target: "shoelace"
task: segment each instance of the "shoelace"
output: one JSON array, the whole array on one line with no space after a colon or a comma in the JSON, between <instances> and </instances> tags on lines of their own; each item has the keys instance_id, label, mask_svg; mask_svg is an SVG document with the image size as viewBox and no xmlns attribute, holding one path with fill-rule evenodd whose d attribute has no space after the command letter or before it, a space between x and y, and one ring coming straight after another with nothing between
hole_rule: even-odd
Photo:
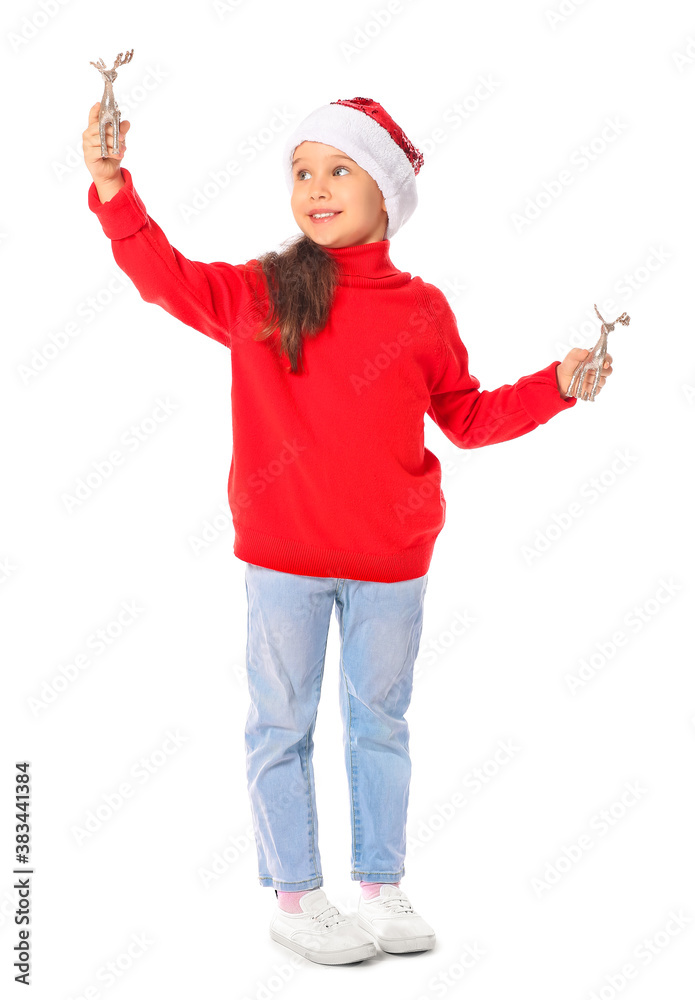
<instances>
[{"instance_id":1,"label":"shoelace","mask_svg":"<svg viewBox=\"0 0 695 1000\"><path fill-rule=\"evenodd\" d=\"M328 927L334 926L347 921L347 917L340 913L338 909L333 904L328 904L327 906L313 914L312 918Z\"/></svg>"},{"instance_id":2,"label":"shoelace","mask_svg":"<svg viewBox=\"0 0 695 1000\"><path fill-rule=\"evenodd\" d=\"M417 915L410 902L405 896L390 896L388 897L377 897L378 901L384 906L397 912L408 912Z\"/></svg>"}]
</instances>

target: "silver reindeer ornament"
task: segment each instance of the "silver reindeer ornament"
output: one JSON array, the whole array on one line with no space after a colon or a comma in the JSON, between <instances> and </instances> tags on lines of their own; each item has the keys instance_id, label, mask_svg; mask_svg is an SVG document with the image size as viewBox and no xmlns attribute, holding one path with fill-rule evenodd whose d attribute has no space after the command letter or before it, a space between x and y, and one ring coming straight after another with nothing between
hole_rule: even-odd
<instances>
[{"instance_id":1,"label":"silver reindeer ornament","mask_svg":"<svg viewBox=\"0 0 695 1000\"><path fill-rule=\"evenodd\" d=\"M582 400L594 402L607 350L607 336L614 328L617 322L629 326L630 318L625 311L613 323L606 323L600 314L595 303L594 307L601 324L600 338L586 359L579 363L575 369L569 386L566 395L575 397ZM593 370L594 374L593 382L590 393L582 390L585 377Z\"/></svg>"},{"instance_id":2,"label":"silver reindeer ornament","mask_svg":"<svg viewBox=\"0 0 695 1000\"><path fill-rule=\"evenodd\" d=\"M113 148L113 156L119 155L119 148L120 112L113 93L112 85L117 76L116 68L124 65L132 59L134 48L124 53L119 53L111 69L107 69L105 64L101 58L96 63L90 60L90 64L96 67L104 80L104 89L99 112L99 126L101 146L101 157L106 158L110 155L107 148L106 131L106 126L109 122L112 126Z\"/></svg>"}]
</instances>

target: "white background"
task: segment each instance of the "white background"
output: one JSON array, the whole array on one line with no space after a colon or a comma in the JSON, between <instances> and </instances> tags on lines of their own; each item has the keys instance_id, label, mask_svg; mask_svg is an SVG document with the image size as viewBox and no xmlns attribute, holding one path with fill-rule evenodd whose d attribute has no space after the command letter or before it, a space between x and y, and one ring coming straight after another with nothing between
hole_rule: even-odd
<instances>
[{"instance_id":1,"label":"white background","mask_svg":"<svg viewBox=\"0 0 695 1000\"><path fill-rule=\"evenodd\" d=\"M694 417L692 112L695 83L695 16L688 2L405 2L388 4L95 2L35 0L2 6L3 139L0 259L3 295L1 588L2 645L0 975L11 984L15 928L13 766L32 761L32 995L40 998L190 996L241 997L353 995L356 988L402 997L536 998L691 997L695 922L693 779L695 692L692 670L692 429ZM226 487L232 448L229 356L226 349L144 301L113 261L110 244L88 207L81 133L104 88L91 62L131 47L136 51L114 85L123 116L132 122L124 161L146 206L176 247L193 260L243 262L297 233L279 160L287 128L268 133L279 108L296 123L320 103L360 95L379 100L424 154L417 211L390 244L393 263L448 293L475 375L487 389L514 382L598 338L595 301L609 321L626 309L632 320L609 335L614 371L595 403L580 402L522 438L474 451L457 450L428 418L425 443L442 460L448 521L434 549L411 709L412 776L404 889L438 934L434 951L330 969L299 958L268 938L275 893L258 885L244 762L246 607L242 562L235 558ZM338 704L338 629L332 619L315 756L324 888L334 904L353 914L360 889L349 879L350 823ZM134 451L124 448L120 435L150 418L161 398L176 408ZM125 461L70 508L78 483L120 446ZM210 183L260 135L261 149L222 190ZM543 190L565 169L573 181L544 203ZM196 553L191 540L217 518L212 540ZM111 812L105 804L125 782L132 794ZM110 628L104 652L90 650L90 636ZM190 218L184 209L206 189L208 202ZM514 224L539 199L532 222ZM117 625L127 603L140 613ZM69 671L80 653L90 665Z\"/></svg>"}]
</instances>

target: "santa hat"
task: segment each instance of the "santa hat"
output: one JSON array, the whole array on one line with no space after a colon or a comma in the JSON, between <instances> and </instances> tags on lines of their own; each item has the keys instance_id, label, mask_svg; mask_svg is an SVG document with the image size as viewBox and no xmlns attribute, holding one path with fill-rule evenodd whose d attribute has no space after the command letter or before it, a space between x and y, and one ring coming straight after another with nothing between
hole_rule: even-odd
<instances>
[{"instance_id":1,"label":"santa hat","mask_svg":"<svg viewBox=\"0 0 695 1000\"><path fill-rule=\"evenodd\" d=\"M292 160L296 148L302 141L315 141L336 147L349 156L375 180L385 200L388 221L385 238L390 240L412 214L418 203L415 178L424 161L423 155L412 143L379 103L368 98L356 97L350 100L340 100L318 107L300 123L286 141L283 160L288 188L292 192L294 182Z\"/></svg>"}]
</instances>

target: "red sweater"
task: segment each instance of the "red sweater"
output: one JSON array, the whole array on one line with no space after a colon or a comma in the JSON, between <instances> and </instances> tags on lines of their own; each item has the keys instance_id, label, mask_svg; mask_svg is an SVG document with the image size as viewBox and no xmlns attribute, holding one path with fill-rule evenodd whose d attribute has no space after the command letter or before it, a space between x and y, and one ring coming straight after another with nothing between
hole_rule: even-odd
<instances>
[{"instance_id":1,"label":"red sweater","mask_svg":"<svg viewBox=\"0 0 695 1000\"><path fill-rule=\"evenodd\" d=\"M172 246L134 189L129 170L121 168L126 183L111 200L101 205L93 182L88 191L88 207L98 216L119 267L128 275L145 301L153 303L230 350L233 452L227 490L235 532L234 554L243 561L294 574L390 582L422 577L429 569L435 541L445 522L446 503L441 488L441 466L436 456L424 446L424 417L426 413L458 448L473 448L513 439L530 431L578 401L561 397L556 377L557 361L511 385L480 391L480 382L469 373L467 351L459 336L455 316L443 293L435 286L396 268L389 257L390 240L328 250L340 265L340 278L328 323L317 336L304 339L303 370L290 374L288 357L277 352L278 331L265 341L252 340L265 307L253 305L254 260L238 264L192 262Z\"/></svg>"}]
</instances>

